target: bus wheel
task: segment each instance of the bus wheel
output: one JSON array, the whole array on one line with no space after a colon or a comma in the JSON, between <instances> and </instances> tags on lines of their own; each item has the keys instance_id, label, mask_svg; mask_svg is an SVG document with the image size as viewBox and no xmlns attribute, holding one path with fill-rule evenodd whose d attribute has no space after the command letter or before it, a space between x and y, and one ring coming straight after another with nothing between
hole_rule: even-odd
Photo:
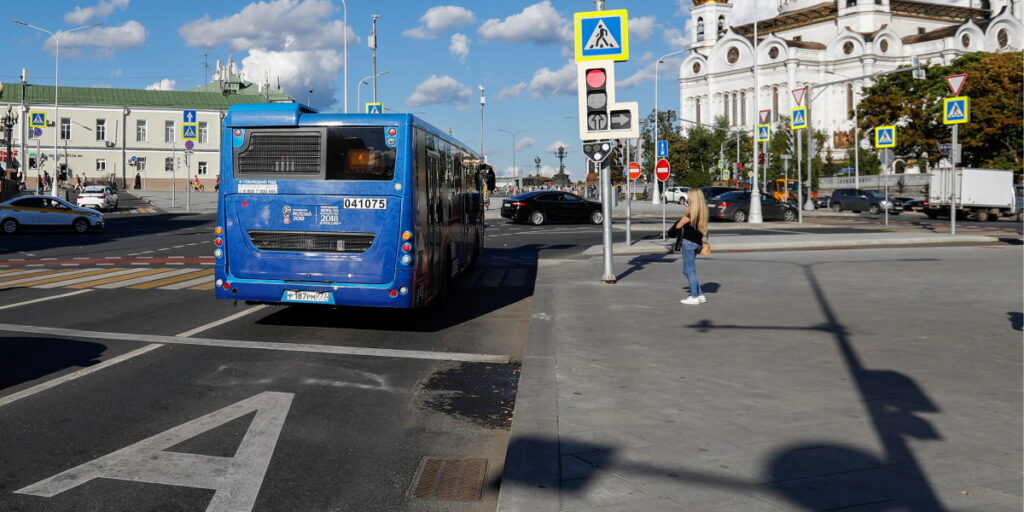
<instances>
[{"instance_id":1,"label":"bus wheel","mask_svg":"<svg viewBox=\"0 0 1024 512\"><path fill-rule=\"evenodd\" d=\"M538 226L544 224L546 219L544 213L540 211L534 211L529 218L530 223Z\"/></svg>"}]
</instances>

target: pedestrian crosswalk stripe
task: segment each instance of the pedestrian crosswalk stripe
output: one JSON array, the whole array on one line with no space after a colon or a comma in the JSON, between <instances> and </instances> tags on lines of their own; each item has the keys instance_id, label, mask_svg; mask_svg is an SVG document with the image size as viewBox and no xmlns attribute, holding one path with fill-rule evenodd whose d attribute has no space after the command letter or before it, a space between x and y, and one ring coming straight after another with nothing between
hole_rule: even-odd
<instances>
[{"instance_id":1,"label":"pedestrian crosswalk stripe","mask_svg":"<svg viewBox=\"0 0 1024 512\"><path fill-rule=\"evenodd\" d=\"M191 290L211 290L214 288L214 284L216 284L211 280L203 284L189 288Z\"/></svg>"},{"instance_id":2,"label":"pedestrian crosswalk stripe","mask_svg":"<svg viewBox=\"0 0 1024 512\"><path fill-rule=\"evenodd\" d=\"M68 280L62 280L35 287L42 288L46 289L63 287L74 284L91 282L104 277L111 277L126 274L133 274L141 271L144 269L132 269L113 271L109 269L102 269L105 271L99 276L90 274L83 277L79 277Z\"/></svg>"},{"instance_id":3,"label":"pedestrian crosswalk stripe","mask_svg":"<svg viewBox=\"0 0 1024 512\"><path fill-rule=\"evenodd\" d=\"M99 273L106 272L106 269L100 270L92 269L88 269L62 270L55 273L51 271L46 271L32 275L31 277L17 278L13 280L8 280L0 285L0 289L4 289L14 287L27 287L52 282L59 281L88 272Z\"/></svg>"},{"instance_id":4,"label":"pedestrian crosswalk stripe","mask_svg":"<svg viewBox=\"0 0 1024 512\"><path fill-rule=\"evenodd\" d=\"M3 272L3 280L8 280L12 279L16 276L23 276L27 274L31 274L46 271L42 269L30 269L28 270L8 270Z\"/></svg>"},{"instance_id":5,"label":"pedestrian crosswalk stripe","mask_svg":"<svg viewBox=\"0 0 1024 512\"><path fill-rule=\"evenodd\" d=\"M212 283L212 276L204 276L198 278L165 286L164 286L159 289L177 290L191 287L207 283Z\"/></svg>"},{"instance_id":6,"label":"pedestrian crosswalk stripe","mask_svg":"<svg viewBox=\"0 0 1024 512\"><path fill-rule=\"evenodd\" d=\"M182 269L190 273L170 277L158 276L156 277L162 278L155 281L151 281L146 283L129 286L132 289L148 289L160 287L187 280L194 279L198 277L212 275L213 269L195 271L197 270L193 268Z\"/></svg>"},{"instance_id":7,"label":"pedestrian crosswalk stripe","mask_svg":"<svg viewBox=\"0 0 1024 512\"><path fill-rule=\"evenodd\" d=\"M153 279L163 277L174 273L178 273L180 269L161 268L149 270L137 274L130 279L113 282L95 286L97 289L112 289L121 288L130 285L142 283Z\"/></svg>"},{"instance_id":8,"label":"pedestrian crosswalk stripe","mask_svg":"<svg viewBox=\"0 0 1024 512\"><path fill-rule=\"evenodd\" d=\"M160 269L132 268L136 272L130 273L118 272L116 276L112 271L105 276L101 276L94 280L86 282L82 282L71 284L65 287L79 289L90 288L94 288L100 285L133 278L139 276L151 274L160 271Z\"/></svg>"}]
</instances>

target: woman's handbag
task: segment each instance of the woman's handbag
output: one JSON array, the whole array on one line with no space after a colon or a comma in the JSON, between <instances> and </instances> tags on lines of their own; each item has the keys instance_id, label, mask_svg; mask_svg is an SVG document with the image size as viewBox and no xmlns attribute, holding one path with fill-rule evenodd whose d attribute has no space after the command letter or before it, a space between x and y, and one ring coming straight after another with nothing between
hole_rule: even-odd
<instances>
[{"instance_id":1,"label":"woman's handbag","mask_svg":"<svg viewBox=\"0 0 1024 512\"><path fill-rule=\"evenodd\" d=\"M668 230L667 232L667 236L670 237L677 237L680 235L682 230L673 224Z\"/></svg>"},{"instance_id":2,"label":"woman's handbag","mask_svg":"<svg viewBox=\"0 0 1024 512\"><path fill-rule=\"evenodd\" d=\"M699 255L711 255L712 253L712 247L710 242L703 242L701 247L699 251L698 252Z\"/></svg>"},{"instance_id":3,"label":"woman's handbag","mask_svg":"<svg viewBox=\"0 0 1024 512\"><path fill-rule=\"evenodd\" d=\"M680 233L676 236L675 241L673 247L673 252L681 252L681 250L683 242L683 238L680 231Z\"/></svg>"}]
</instances>

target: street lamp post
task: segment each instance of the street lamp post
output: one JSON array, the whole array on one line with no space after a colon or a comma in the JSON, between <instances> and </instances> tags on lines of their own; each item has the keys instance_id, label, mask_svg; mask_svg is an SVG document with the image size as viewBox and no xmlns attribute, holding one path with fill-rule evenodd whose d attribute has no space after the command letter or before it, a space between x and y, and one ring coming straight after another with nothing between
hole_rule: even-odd
<instances>
[{"instance_id":1,"label":"street lamp post","mask_svg":"<svg viewBox=\"0 0 1024 512\"><path fill-rule=\"evenodd\" d=\"M7 109L3 113L0 117L0 121L3 125L5 133L6 146L5 167L10 179L13 180L17 177L13 169L12 154L12 142L13 128L18 121L19 115L17 111L13 109L12 105L8 105Z\"/></svg>"},{"instance_id":2,"label":"street lamp post","mask_svg":"<svg viewBox=\"0 0 1024 512\"><path fill-rule=\"evenodd\" d=\"M55 170L51 192L52 195L56 196L59 171L59 167L58 144L60 127L59 106L59 54L60 42L63 36L68 33L89 28L100 26L103 23L97 23L78 27L64 31L58 31L55 33L20 20L13 20L14 22L43 32L51 36L55 41L55 79L54 102L54 120L55 124L54 137L54 160Z\"/></svg>"},{"instance_id":3,"label":"street lamp post","mask_svg":"<svg viewBox=\"0 0 1024 512\"><path fill-rule=\"evenodd\" d=\"M657 147L659 136L659 127L660 123L659 114L659 85L658 78L659 66L662 60L670 56L689 51L689 47L683 49L668 53L658 58L655 63L654 95L655 107L654 132L654 146ZM659 180L654 180L655 190L654 196L652 200L652 204L658 204L662 203L662 192ZM656 163L657 157L654 158Z\"/></svg>"},{"instance_id":4,"label":"street lamp post","mask_svg":"<svg viewBox=\"0 0 1024 512\"><path fill-rule=\"evenodd\" d=\"M480 152L481 158L485 161L482 163L486 163L486 158L484 158L484 108L486 103L485 90L484 86L478 85L480 93Z\"/></svg>"},{"instance_id":5,"label":"street lamp post","mask_svg":"<svg viewBox=\"0 0 1024 512\"><path fill-rule=\"evenodd\" d=\"M372 68L373 88L372 92L373 102L377 102L377 81L376 79L378 75L376 70L377 68L376 58L377 46L377 36L376 29L377 19L381 16L374 14L372 17L372 30L369 39L369 46L372 51Z\"/></svg>"},{"instance_id":6,"label":"street lamp post","mask_svg":"<svg viewBox=\"0 0 1024 512\"><path fill-rule=\"evenodd\" d=\"M513 162L513 170L515 174L517 186L517 191L522 191L522 182L518 168L516 166L516 139L517 135L527 130L519 130L514 132L502 129L497 130L512 135Z\"/></svg>"},{"instance_id":7,"label":"street lamp post","mask_svg":"<svg viewBox=\"0 0 1024 512\"><path fill-rule=\"evenodd\" d=\"M760 164L757 156L759 143L758 138L758 124L760 120L760 100L758 54L758 21L757 2L754 2L753 41L753 62L752 67L753 77L754 111L756 116L753 129L753 172L748 222L758 224L763 222L760 189L758 185L760 169Z\"/></svg>"},{"instance_id":8,"label":"street lamp post","mask_svg":"<svg viewBox=\"0 0 1024 512\"><path fill-rule=\"evenodd\" d=\"M357 85L357 103L361 105L361 86L367 83L370 79L385 75L389 73L389 71L383 71L374 75L370 75L360 80L360 81Z\"/></svg>"}]
</instances>

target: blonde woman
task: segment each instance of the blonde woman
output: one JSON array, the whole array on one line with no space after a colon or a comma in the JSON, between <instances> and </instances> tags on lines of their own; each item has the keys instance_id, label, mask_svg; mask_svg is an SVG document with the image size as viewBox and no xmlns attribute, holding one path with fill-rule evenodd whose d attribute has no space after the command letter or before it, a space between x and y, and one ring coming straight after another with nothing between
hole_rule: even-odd
<instances>
[{"instance_id":1,"label":"blonde woman","mask_svg":"<svg viewBox=\"0 0 1024 512\"><path fill-rule=\"evenodd\" d=\"M682 269L689 283L690 291L690 296L679 301L683 304L694 305L708 302L700 287L696 269L696 257L701 248L707 233L709 216L703 192L695 188L688 191L688 198L689 206L686 214L675 223L675 227L682 230L682 244L681 251L683 264Z\"/></svg>"}]
</instances>

